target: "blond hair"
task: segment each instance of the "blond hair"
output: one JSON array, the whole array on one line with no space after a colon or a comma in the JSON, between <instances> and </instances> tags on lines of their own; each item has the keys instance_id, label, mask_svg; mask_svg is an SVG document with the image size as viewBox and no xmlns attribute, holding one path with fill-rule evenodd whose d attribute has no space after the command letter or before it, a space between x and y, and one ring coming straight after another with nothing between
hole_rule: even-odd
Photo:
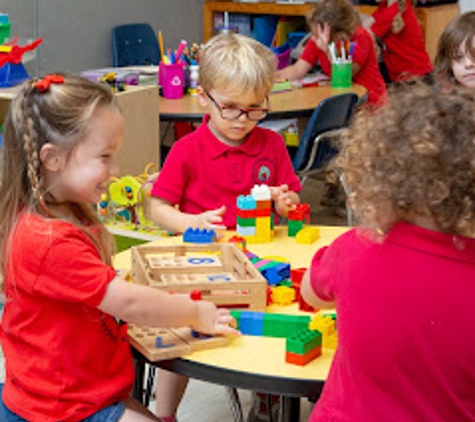
<instances>
[{"instance_id":1,"label":"blond hair","mask_svg":"<svg viewBox=\"0 0 475 422\"><path fill-rule=\"evenodd\" d=\"M37 80L32 80L25 82L11 104L5 121L3 151L3 162L0 189L0 271L3 275L8 261L9 239L21 212L33 212L48 218L58 218L47 204L49 198L42 182L42 168L39 156L42 146L49 143L59 147L68 154L86 137L90 129L89 122L95 111L100 107L117 107L109 88L74 75L62 75L65 83L53 84L43 93L36 86ZM112 238L99 220L92 204L75 203L70 205L72 211L84 223L80 227L96 246L103 261L110 264L113 245Z\"/></svg>"},{"instance_id":2,"label":"blond hair","mask_svg":"<svg viewBox=\"0 0 475 422\"><path fill-rule=\"evenodd\" d=\"M414 83L391 90L387 103L377 110L360 111L342 138L343 147L337 162L350 189L349 204L364 227L379 229L386 233L396 221L408 219L412 216L429 217L441 231L458 235L475 237L475 96L473 90L461 89L449 91Z\"/></svg>"},{"instance_id":3,"label":"blond hair","mask_svg":"<svg viewBox=\"0 0 475 422\"><path fill-rule=\"evenodd\" d=\"M273 53L266 46L251 38L236 34L221 34L211 39L204 47L200 61L199 84L204 90L208 92L214 89L230 94L238 95L251 91L262 97L268 95L274 82L276 67L276 61Z\"/></svg>"}]
</instances>

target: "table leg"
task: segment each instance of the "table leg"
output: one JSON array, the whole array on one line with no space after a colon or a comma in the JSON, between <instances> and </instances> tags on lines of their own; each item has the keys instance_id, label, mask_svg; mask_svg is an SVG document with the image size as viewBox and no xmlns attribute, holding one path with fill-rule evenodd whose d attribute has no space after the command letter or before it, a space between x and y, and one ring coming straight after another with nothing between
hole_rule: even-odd
<instances>
[{"instance_id":1,"label":"table leg","mask_svg":"<svg viewBox=\"0 0 475 422\"><path fill-rule=\"evenodd\" d=\"M295 422L300 420L300 397L281 396L281 422Z\"/></svg>"},{"instance_id":2,"label":"table leg","mask_svg":"<svg viewBox=\"0 0 475 422\"><path fill-rule=\"evenodd\" d=\"M226 391L228 395L229 401L234 422L244 422L244 418L243 416L241 404L239 396L237 389L233 387L225 386Z\"/></svg>"}]
</instances>

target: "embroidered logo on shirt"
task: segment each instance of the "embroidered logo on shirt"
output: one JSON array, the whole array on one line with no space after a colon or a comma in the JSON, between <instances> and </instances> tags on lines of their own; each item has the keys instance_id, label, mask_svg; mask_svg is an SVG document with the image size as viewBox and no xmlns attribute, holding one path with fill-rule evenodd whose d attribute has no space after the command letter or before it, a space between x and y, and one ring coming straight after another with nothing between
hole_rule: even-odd
<instances>
[{"instance_id":1,"label":"embroidered logo on shirt","mask_svg":"<svg viewBox=\"0 0 475 422\"><path fill-rule=\"evenodd\" d=\"M270 171L269 167L265 166L267 165L263 165L259 168L258 175L258 180L261 182L267 182L270 177L271 172Z\"/></svg>"}]
</instances>

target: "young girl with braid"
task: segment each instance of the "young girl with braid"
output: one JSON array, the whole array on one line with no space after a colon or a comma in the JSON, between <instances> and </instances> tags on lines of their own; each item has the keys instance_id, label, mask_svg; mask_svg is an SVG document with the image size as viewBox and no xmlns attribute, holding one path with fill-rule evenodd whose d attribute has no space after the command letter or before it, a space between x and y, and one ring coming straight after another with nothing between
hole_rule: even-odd
<instances>
[{"instance_id":1,"label":"young girl with braid","mask_svg":"<svg viewBox=\"0 0 475 422\"><path fill-rule=\"evenodd\" d=\"M383 61L382 72L387 82L400 82L416 77L424 77L430 82L430 73L433 68L431 61L425 47L423 36L411 0L376 0L379 4L375 12L364 22L364 26L373 33L382 48L382 57Z\"/></svg>"},{"instance_id":2,"label":"young girl with braid","mask_svg":"<svg viewBox=\"0 0 475 422\"><path fill-rule=\"evenodd\" d=\"M214 304L167 293L124 281L111 266L112 238L96 216L94 205L99 202L110 178L119 172L115 161L124 133L124 121L109 88L73 75L49 75L43 79L25 82L16 98L12 102L5 122L4 141L4 160L0 190L0 267L6 299L2 322L1 342L4 351L6 375L1 409L5 414L2 421L32 421L141 422L158 420L143 407L129 397L134 379L134 369L124 321L147 326L187 326L204 333L236 333L231 325L235 322L226 310L217 310Z\"/></svg>"}]
</instances>

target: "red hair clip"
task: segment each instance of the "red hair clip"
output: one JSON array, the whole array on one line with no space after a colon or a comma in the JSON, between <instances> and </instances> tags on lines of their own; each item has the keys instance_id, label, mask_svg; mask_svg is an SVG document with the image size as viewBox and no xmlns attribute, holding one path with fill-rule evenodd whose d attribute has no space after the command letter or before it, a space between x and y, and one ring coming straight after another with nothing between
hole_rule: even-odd
<instances>
[{"instance_id":1,"label":"red hair clip","mask_svg":"<svg viewBox=\"0 0 475 422\"><path fill-rule=\"evenodd\" d=\"M49 74L51 75L47 75L42 79L36 82L34 86L39 92L43 93L49 90L51 83L58 84L64 84L64 77L56 74Z\"/></svg>"}]
</instances>

